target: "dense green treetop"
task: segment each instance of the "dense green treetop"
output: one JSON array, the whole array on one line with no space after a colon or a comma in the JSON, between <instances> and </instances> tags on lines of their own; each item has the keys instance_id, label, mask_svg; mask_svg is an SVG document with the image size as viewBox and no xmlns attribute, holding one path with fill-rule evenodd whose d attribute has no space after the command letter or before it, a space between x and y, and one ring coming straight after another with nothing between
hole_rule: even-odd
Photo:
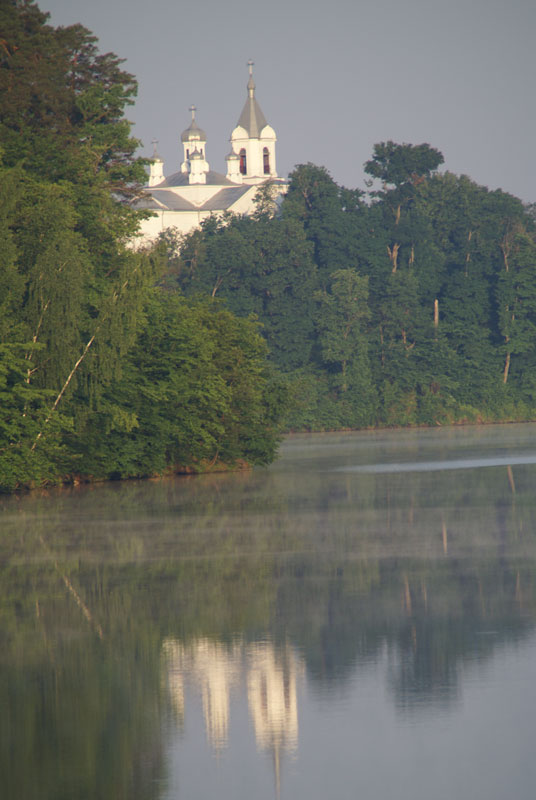
<instances>
[{"instance_id":1,"label":"dense green treetop","mask_svg":"<svg viewBox=\"0 0 536 800\"><path fill-rule=\"evenodd\" d=\"M350 190L338 186L325 168L309 164L297 166L289 177L289 188L283 204L282 212L284 217L294 219L302 224L307 237L314 244L314 257L322 285L326 287L331 273L336 270L357 267L369 233L366 227L366 207L363 201L363 193L358 190Z\"/></svg>"},{"instance_id":2,"label":"dense green treetop","mask_svg":"<svg viewBox=\"0 0 536 800\"><path fill-rule=\"evenodd\" d=\"M414 145L408 144L397 144L389 140L375 145L372 159L365 163L365 172L373 178L381 180L382 184L399 187L409 183L416 185L436 170L444 161L443 155L436 149L427 144Z\"/></svg>"},{"instance_id":3,"label":"dense green treetop","mask_svg":"<svg viewBox=\"0 0 536 800\"><path fill-rule=\"evenodd\" d=\"M2 34L0 45L0 138L5 149L5 163L9 166L23 160L26 169L52 180L66 179L84 183L93 181L98 174L101 183L118 192L129 191L131 184L144 180L143 161L133 156L139 142L130 136L130 125L123 117L125 107L132 103L137 91L137 85L133 76L121 69L122 60L111 53L99 54L96 37L81 25L55 28L47 24L49 15L41 12L32 0L7 0L0 5L0 30Z\"/></svg>"},{"instance_id":4,"label":"dense green treetop","mask_svg":"<svg viewBox=\"0 0 536 800\"><path fill-rule=\"evenodd\" d=\"M273 359L286 370L308 364L313 338L313 294L317 286L317 271L312 256L312 249L302 225L292 217L261 214L256 217L232 217L219 220L209 219L201 228L187 235L179 244L180 255L173 264L179 287L188 295L195 295L201 292L224 300L233 312L243 316L255 313L262 322Z\"/></svg>"}]
</instances>

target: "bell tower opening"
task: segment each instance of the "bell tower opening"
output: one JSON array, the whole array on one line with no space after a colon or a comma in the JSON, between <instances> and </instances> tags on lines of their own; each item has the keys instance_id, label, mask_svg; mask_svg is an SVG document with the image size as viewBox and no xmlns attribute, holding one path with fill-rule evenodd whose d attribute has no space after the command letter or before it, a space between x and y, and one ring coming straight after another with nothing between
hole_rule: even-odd
<instances>
[{"instance_id":1,"label":"bell tower opening","mask_svg":"<svg viewBox=\"0 0 536 800\"><path fill-rule=\"evenodd\" d=\"M270 166L269 151L267 147L263 147L263 170L265 175L269 175L270 173Z\"/></svg>"},{"instance_id":2,"label":"bell tower opening","mask_svg":"<svg viewBox=\"0 0 536 800\"><path fill-rule=\"evenodd\" d=\"M245 148L242 148L239 153L240 161L240 172L243 176L247 174L247 161L246 152Z\"/></svg>"}]
</instances>

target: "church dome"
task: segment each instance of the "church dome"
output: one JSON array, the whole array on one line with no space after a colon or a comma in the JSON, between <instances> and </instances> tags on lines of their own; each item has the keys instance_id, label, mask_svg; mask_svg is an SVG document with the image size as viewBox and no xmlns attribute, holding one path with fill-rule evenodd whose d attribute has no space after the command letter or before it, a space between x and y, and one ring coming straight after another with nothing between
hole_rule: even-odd
<instances>
[{"instance_id":1,"label":"church dome","mask_svg":"<svg viewBox=\"0 0 536 800\"><path fill-rule=\"evenodd\" d=\"M189 127L181 134L181 141L184 142L192 141L193 140L206 142L206 135L204 131L198 127L194 120Z\"/></svg>"},{"instance_id":2,"label":"church dome","mask_svg":"<svg viewBox=\"0 0 536 800\"><path fill-rule=\"evenodd\" d=\"M191 141L199 141L206 142L206 133L196 124L195 116L196 106L191 106L189 110L191 110L192 118L190 125L181 135L181 141L184 143Z\"/></svg>"}]
</instances>

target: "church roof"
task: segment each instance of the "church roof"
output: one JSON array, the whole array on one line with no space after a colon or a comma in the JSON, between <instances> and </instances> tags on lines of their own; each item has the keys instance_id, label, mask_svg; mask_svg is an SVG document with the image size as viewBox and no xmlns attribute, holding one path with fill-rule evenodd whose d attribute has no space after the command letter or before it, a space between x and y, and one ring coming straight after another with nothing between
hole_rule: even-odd
<instances>
[{"instance_id":1,"label":"church roof","mask_svg":"<svg viewBox=\"0 0 536 800\"><path fill-rule=\"evenodd\" d=\"M265 117L255 97L255 85L252 73L253 62L248 62L250 76L247 86L248 96L239 119L237 125L245 129L250 138L259 138L261 131L267 124Z\"/></svg>"},{"instance_id":2,"label":"church roof","mask_svg":"<svg viewBox=\"0 0 536 800\"><path fill-rule=\"evenodd\" d=\"M194 211L199 208L195 205L174 192L173 191L157 190L153 196L157 203L156 207L163 207L166 209L176 211Z\"/></svg>"},{"instance_id":3,"label":"church roof","mask_svg":"<svg viewBox=\"0 0 536 800\"><path fill-rule=\"evenodd\" d=\"M250 138L259 138L260 133L267 123L263 113L254 95L247 99L237 124L246 130Z\"/></svg>"},{"instance_id":4,"label":"church roof","mask_svg":"<svg viewBox=\"0 0 536 800\"><path fill-rule=\"evenodd\" d=\"M160 187L152 187L151 192L136 200L133 204L135 208L140 209L182 211L216 211L228 209L252 187L246 185L223 187L199 206L194 204L172 190L166 190L161 183Z\"/></svg>"},{"instance_id":5,"label":"church roof","mask_svg":"<svg viewBox=\"0 0 536 800\"><path fill-rule=\"evenodd\" d=\"M185 186L189 186L189 174L186 172L176 172L164 180L162 183L158 184L158 188ZM212 170L210 170L204 174L206 174L206 185L210 185L233 186L234 184L222 174Z\"/></svg>"},{"instance_id":6,"label":"church roof","mask_svg":"<svg viewBox=\"0 0 536 800\"><path fill-rule=\"evenodd\" d=\"M134 199L131 203L132 207L136 208L138 210L145 209L156 210L161 209L165 209L164 205L156 200L155 197L147 193L143 195Z\"/></svg>"},{"instance_id":7,"label":"church roof","mask_svg":"<svg viewBox=\"0 0 536 800\"><path fill-rule=\"evenodd\" d=\"M202 207L203 210L215 210L228 209L244 194L252 187L246 185L242 185L222 189L206 202Z\"/></svg>"}]
</instances>

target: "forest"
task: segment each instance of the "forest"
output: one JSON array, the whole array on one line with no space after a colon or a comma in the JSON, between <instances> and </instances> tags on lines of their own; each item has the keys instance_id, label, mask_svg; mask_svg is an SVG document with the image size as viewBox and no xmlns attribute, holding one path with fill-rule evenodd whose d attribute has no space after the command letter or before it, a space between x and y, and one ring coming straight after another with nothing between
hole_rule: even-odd
<instances>
[{"instance_id":1,"label":"forest","mask_svg":"<svg viewBox=\"0 0 536 800\"><path fill-rule=\"evenodd\" d=\"M443 155L429 144L377 143L364 169L369 178L365 190L340 187L323 166L299 165L292 171L284 200L276 203L269 183L260 188L255 215L212 218L186 236L167 231L155 244L135 251L130 244L144 211L133 211L130 201L142 192L148 162L136 155L139 145L125 116L136 95L136 82L115 54L100 54L95 36L80 25L54 29L33 0L9 0L0 10L0 491L50 483L157 475L170 471L196 471L269 463L275 456L282 431L292 431L530 420L536 418L536 261L535 209L512 195L475 184L470 178L442 171Z\"/></svg>"},{"instance_id":2,"label":"forest","mask_svg":"<svg viewBox=\"0 0 536 800\"><path fill-rule=\"evenodd\" d=\"M252 217L211 220L184 238L168 235L168 278L187 296L220 296L237 315L257 314L272 360L289 382L292 406L286 423L294 430L309 430L527 420L534 417L536 381L536 257L534 211L512 195L477 185L466 176L437 172L444 156L429 145L396 144L391 141L377 144L365 169L370 178L367 193L338 186L323 166L300 165L291 173L288 191L277 214L266 187L259 198L258 213Z\"/></svg>"}]
</instances>

